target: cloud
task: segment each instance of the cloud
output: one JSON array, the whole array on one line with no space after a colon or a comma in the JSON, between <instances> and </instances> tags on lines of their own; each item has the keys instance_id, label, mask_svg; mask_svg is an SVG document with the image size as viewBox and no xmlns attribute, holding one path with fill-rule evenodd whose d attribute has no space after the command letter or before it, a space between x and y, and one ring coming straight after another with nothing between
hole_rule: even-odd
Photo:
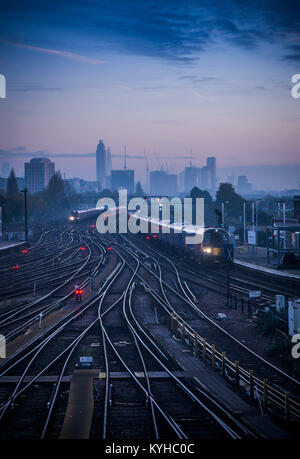
<instances>
[{"instance_id":1,"label":"cloud","mask_svg":"<svg viewBox=\"0 0 300 459\"><path fill-rule=\"evenodd\" d=\"M48 157L52 159L59 158L67 158L71 159L78 158L92 158L96 157L96 152L80 153L52 153L45 150L29 151L24 147L17 147L10 149L0 149L0 158L7 158L5 159L14 158L27 158L32 159L30 158ZM126 157L130 159L144 159L144 156L140 155L133 155L127 154ZM117 158L124 158L124 154L112 154L112 157Z\"/></svg>"},{"instance_id":2,"label":"cloud","mask_svg":"<svg viewBox=\"0 0 300 459\"><path fill-rule=\"evenodd\" d=\"M15 92L41 92L46 91L44 92L51 91L49 92L56 91L60 91L64 89L60 87L52 87L34 86L29 86L23 85L19 87L13 87L9 90Z\"/></svg>"},{"instance_id":3,"label":"cloud","mask_svg":"<svg viewBox=\"0 0 300 459\"><path fill-rule=\"evenodd\" d=\"M42 157L47 157L48 154L49 156L49 152L43 150L39 150L34 152L30 152L24 147L15 147L17 148L7 149L0 149L0 158L7 158L5 159L13 158L17 158L24 157L22 158Z\"/></svg>"},{"instance_id":4,"label":"cloud","mask_svg":"<svg viewBox=\"0 0 300 459\"><path fill-rule=\"evenodd\" d=\"M17 43L6 41L5 40L5 44L12 46L42 53L55 55L69 59L86 63L95 64L101 64L105 62L98 59L95 59L84 56L81 55L76 53L64 51L57 50L55 49L43 48L35 46L28 45L20 43Z\"/></svg>"},{"instance_id":5,"label":"cloud","mask_svg":"<svg viewBox=\"0 0 300 459\"><path fill-rule=\"evenodd\" d=\"M133 159L144 159L144 156L140 155L130 155L126 154L126 158ZM117 154L112 154L112 157L115 158L122 158L123 160L124 156L125 155Z\"/></svg>"},{"instance_id":6,"label":"cloud","mask_svg":"<svg viewBox=\"0 0 300 459\"><path fill-rule=\"evenodd\" d=\"M288 50L290 53L285 56L285 60L293 61L298 62L300 62L300 45L290 45L289 47L288 45Z\"/></svg>"},{"instance_id":7,"label":"cloud","mask_svg":"<svg viewBox=\"0 0 300 459\"><path fill-rule=\"evenodd\" d=\"M84 42L83 38L92 39L93 47L95 51L106 49L137 55L156 57L180 63L192 63L213 44L229 43L247 50L255 49L263 42L277 45L279 49L285 48L286 59L298 61L298 53L290 52L289 45L299 42L299 29L300 3L293 0L222 0L189 0L184 2L180 0L132 0L128 2L121 0L101 0L84 2L80 0L41 2L34 0L23 2L5 2L2 12L3 24L1 33L9 36L13 45L41 52L59 55L66 58L92 63L101 63L96 59L91 59L80 54L56 50L58 37L78 37L72 44L82 47ZM32 29L35 39L45 40L45 31L49 32L47 36L47 47L43 48L19 43L18 30L22 30L23 41L27 30L31 33L27 38L27 42L32 39Z\"/></svg>"},{"instance_id":8,"label":"cloud","mask_svg":"<svg viewBox=\"0 0 300 459\"><path fill-rule=\"evenodd\" d=\"M124 85L115 85L116 88L122 89L126 91L131 91L132 89L131 87Z\"/></svg>"},{"instance_id":9,"label":"cloud","mask_svg":"<svg viewBox=\"0 0 300 459\"><path fill-rule=\"evenodd\" d=\"M77 158L88 157L95 157L95 153L83 153L79 154L67 153L52 153L45 150L29 151L24 147L19 147L11 149L0 149L0 157L8 159L19 158L29 158L27 159L43 157L56 158L74 158L79 157Z\"/></svg>"},{"instance_id":10,"label":"cloud","mask_svg":"<svg viewBox=\"0 0 300 459\"><path fill-rule=\"evenodd\" d=\"M219 78L213 76L209 76L199 77L195 75L185 75L178 78L181 80L189 80L194 83L203 83L215 81L219 79Z\"/></svg>"}]
</instances>

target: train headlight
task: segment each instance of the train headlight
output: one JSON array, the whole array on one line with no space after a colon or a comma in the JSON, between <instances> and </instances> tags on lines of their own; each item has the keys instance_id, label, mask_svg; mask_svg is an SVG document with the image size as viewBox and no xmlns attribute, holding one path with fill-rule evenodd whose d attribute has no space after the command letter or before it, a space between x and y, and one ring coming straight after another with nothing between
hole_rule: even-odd
<instances>
[{"instance_id":1,"label":"train headlight","mask_svg":"<svg viewBox=\"0 0 300 459\"><path fill-rule=\"evenodd\" d=\"M204 252L209 254L212 253L212 249L210 247L206 247L205 249L204 247Z\"/></svg>"},{"instance_id":2,"label":"train headlight","mask_svg":"<svg viewBox=\"0 0 300 459\"><path fill-rule=\"evenodd\" d=\"M70 221L74 221L75 219L75 217L73 216L71 216L69 217Z\"/></svg>"}]
</instances>

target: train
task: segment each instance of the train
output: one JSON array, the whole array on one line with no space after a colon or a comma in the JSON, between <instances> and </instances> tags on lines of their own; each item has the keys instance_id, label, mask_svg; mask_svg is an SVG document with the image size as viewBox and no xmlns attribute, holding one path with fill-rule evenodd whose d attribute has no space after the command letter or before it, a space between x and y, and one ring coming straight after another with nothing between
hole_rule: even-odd
<instances>
[{"instance_id":1,"label":"train","mask_svg":"<svg viewBox=\"0 0 300 459\"><path fill-rule=\"evenodd\" d=\"M86 221L92 219L96 219L102 211L96 208L92 209L80 210L72 210L69 216L69 222L72 223L78 223L84 221Z\"/></svg>"},{"instance_id":2,"label":"train","mask_svg":"<svg viewBox=\"0 0 300 459\"><path fill-rule=\"evenodd\" d=\"M127 211L127 209L122 207L115 207L104 211L101 209L73 210L68 218L71 223L78 223L93 219L95 223L99 215L105 211L105 216L110 217L114 212L117 216L121 211L126 209L128 219L133 218L146 221L148 229L146 233L138 233L149 242L152 239L165 246L177 250L180 255L197 263L203 263L208 262L219 263L224 261L226 247L231 246L231 236L229 232L222 228L218 227L210 227L173 223L168 220L159 220L148 217L141 217L138 211ZM188 242L187 237L194 238L194 242ZM150 228L156 227L154 231Z\"/></svg>"},{"instance_id":3,"label":"train","mask_svg":"<svg viewBox=\"0 0 300 459\"><path fill-rule=\"evenodd\" d=\"M149 230L152 224L155 229L154 232L149 232L145 234L139 233L145 237L146 241L154 240L170 248L174 248L180 254L184 257L197 263L203 263L207 262L218 263L223 262L227 256L227 249L230 245L232 249L231 240L231 236L229 232L222 228L218 227L202 227L194 225L188 225L173 223L167 220L160 221L152 218L146 218ZM137 212L130 215L136 218L141 219ZM193 242L188 241L187 237L194 238Z\"/></svg>"},{"instance_id":4,"label":"train","mask_svg":"<svg viewBox=\"0 0 300 459\"><path fill-rule=\"evenodd\" d=\"M104 212L106 217L109 217L113 215L113 214L118 215L121 209L127 209L123 206L118 206L120 207L112 207L106 210L103 210L103 208L95 208L83 210L72 210L68 218L70 223L77 223L84 222L88 220L94 220L95 225L96 223L97 217Z\"/></svg>"}]
</instances>

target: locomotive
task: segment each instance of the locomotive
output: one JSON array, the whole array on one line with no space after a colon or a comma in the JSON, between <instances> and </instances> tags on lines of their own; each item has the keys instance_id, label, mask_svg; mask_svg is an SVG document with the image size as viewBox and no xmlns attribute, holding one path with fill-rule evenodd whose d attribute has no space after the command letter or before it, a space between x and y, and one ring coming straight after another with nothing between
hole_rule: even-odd
<instances>
[{"instance_id":1,"label":"locomotive","mask_svg":"<svg viewBox=\"0 0 300 459\"><path fill-rule=\"evenodd\" d=\"M127 213L129 219L146 220L148 229L146 233L141 233L148 241L151 240L159 241L164 245L172 247L180 253L186 258L193 260L198 263L209 262L214 262L218 263L224 260L224 249L231 243L231 234L224 229L219 227L210 227L173 223L168 220L160 220L149 217L143 217L137 212L128 211L125 207L115 207L105 211L103 209L73 210L69 217L69 221L73 223L85 221L91 219L97 220L97 217L104 211L104 217L108 218L119 215L122 210Z\"/></svg>"}]
</instances>

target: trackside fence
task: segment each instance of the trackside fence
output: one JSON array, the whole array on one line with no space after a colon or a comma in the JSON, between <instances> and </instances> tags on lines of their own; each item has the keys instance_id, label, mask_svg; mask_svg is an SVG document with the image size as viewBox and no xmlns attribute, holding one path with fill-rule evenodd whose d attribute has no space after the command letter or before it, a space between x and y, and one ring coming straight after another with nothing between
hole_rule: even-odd
<instances>
[{"instance_id":1,"label":"trackside fence","mask_svg":"<svg viewBox=\"0 0 300 459\"><path fill-rule=\"evenodd\" d=\"M254 375L253 370L248 371L241 367L238 360L233 362L227 357L225 352L220 352L216 349L214 344L209 344L206 338L202 337L180 318L174 311L171 315L171 329L175 336L187 344L193 347L194 355L198 356L213 369L220 372L223 377L229 380L237 386L245 389L250 397L257 400L263 413L273 413L282 417L288 420L300 421L300 403L292 398L288 391L284 392L274 388L268 383L268 379L260 379Z\"/></svg>"}]
</instances>

